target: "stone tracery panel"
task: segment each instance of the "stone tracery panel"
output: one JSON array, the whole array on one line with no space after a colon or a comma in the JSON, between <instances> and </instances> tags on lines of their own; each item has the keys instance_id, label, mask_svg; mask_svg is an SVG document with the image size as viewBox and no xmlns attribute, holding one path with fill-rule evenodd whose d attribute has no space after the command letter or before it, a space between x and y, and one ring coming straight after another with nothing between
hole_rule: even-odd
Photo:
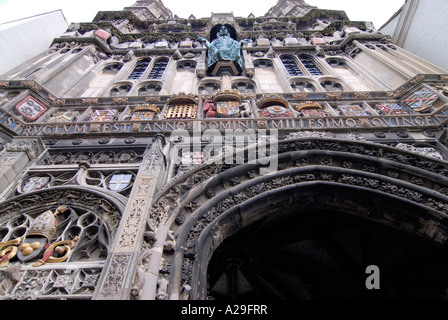
<instances>
[{"instance_id":1,"label":"stone tracery panel","mask_svg":"<svg viewBox=\"0 0 448 320\"><path fill-rule=\"evenodd\" d=\"M125 195L129 193L135 179L135 172L122 170L112 171L88 170L82 173L78 170L64 170L64 172L47 172L33 173L26 175L22 182L18 184L16 190L17 194L26 194L44 189L58 186L79 185L79 184L89 186L99 187Z\"/></svg>"},{"instance_id":2,"label":"stone tracery panel","mask_svg":"<svg viewBox=\"0 0 448 320\"><path fill-rule=\"evenodd\" d=\"M55 188L16 197L0 204L0 247L1 264L0 269L0 299L58 299L62 298L91 299L110 249L111 242L117 230L124 204L120 204L117 200L107 199L102 195L78 188ZM47 215L55 216L54 226L40 223ZM47 246L37 248L36 241L45 241Z\"/></svg>"}]
</instances>

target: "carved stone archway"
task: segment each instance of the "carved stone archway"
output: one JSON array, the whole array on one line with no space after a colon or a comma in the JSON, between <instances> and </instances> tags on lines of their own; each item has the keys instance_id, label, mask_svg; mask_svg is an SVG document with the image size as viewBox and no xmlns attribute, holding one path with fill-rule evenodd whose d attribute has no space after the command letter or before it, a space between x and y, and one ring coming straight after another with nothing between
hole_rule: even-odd
<instances>
[{"instance_id":1,"label":"carved stone archway","mask_svg":"<svg viewBox=\"0 0 448 320\"><path fill-rule=\"evenodd\" d=\"M387 146L372 143L334 139L308 138L279 141L278 154L273 156L278 163L278 170L264 175L259 174L266 170L265 160L252 164L204 164L179 177L157 195L148 222L148 234L166 234L162 241L156 237L148 236L147 243L155 250L165 249L160 261L158 293L157 299L205 299L207 295L207 265L215 249L227 238L252 223L287 207L303 207L328 208L374 221L427 239L438 245L445 246L448 239L446 215L448 211L448 163ZM247 153L258 145L235 152L235 159L247 159Z\"/></svg>"},{"instance_id":2,"label":"carved stone archway","mask_svg":"<svg viewBox=\"0 0 448 320\"><path fill-rule=\"evenodd\" d=\"M4 250L15 252L5 261L6 255L2 255L2 264L0 270L0 299L91 299L100 279L107 258L111 249L111 241L115 237L126 203L125 197L100 188L73 186L54 187L19 195L0 204L0 241ZM48 242L46 247L32 259L23 261L16 256L26 239L39 239L42 235L46 236ZM47 220L36 224L47 212L54 221L54 231L50 232L51 223Z\"/></svg>"}]
</instances>

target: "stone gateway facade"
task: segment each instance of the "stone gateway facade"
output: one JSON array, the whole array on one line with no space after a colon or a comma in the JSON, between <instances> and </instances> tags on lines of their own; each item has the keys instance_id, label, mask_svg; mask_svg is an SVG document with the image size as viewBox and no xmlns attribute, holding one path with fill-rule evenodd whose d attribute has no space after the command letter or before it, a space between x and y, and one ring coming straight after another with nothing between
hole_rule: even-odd
<instances>
[{"instance_id":1,"label":"stone gateway facade","mask_svg":"<svg viewBox=\"0 0 448 320\"><path fill-rule=\"evenodd\" d=\"M311 6L300 0L280 0L263 16L236 17L230 13L214 14L206 18L178 19L160 0L140 1L117 12L99 12L91 23L76 23L52 43L48 51L0 77L0 298L6 300L39 299L132 300L360 299L446 299L448 295L448 152L447 146L448 73L393 44L389 36L379 33L370 23L350 21L343 11L325 10Z\"/></svg>"}]
</instances>

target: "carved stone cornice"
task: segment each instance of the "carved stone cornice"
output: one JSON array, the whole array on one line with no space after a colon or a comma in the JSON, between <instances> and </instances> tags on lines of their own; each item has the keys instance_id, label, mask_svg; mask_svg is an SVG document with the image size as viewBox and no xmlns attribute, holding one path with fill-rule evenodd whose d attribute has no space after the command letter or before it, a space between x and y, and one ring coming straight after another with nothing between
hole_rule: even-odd
<instances>
[{"instance_id":1,"label":"carved stone cornice","mask_svg":"<svg viewBox=\"0 0 448 320\"><path fill-rule=\"evenodd\" d=\"M44 146L42 142L38 137L38 139L34 138L18 138L20 139L15 139L11 142L5 145L4 151L9 152L26 152L31 161L35 159L44 151Z\"/></svg>"}]
</instances>

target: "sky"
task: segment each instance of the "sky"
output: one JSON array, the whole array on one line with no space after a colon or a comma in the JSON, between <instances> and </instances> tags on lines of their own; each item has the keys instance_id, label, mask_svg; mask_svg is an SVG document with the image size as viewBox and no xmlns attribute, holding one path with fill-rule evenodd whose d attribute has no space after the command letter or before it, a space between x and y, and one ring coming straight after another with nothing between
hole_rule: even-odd
<instances>
[{"instance_id":1,"label":"sky","mask_svg":"<svg viewBox=\"0 0 448 320\"><path fill-rule=\"evenodd\" d=\"M0 0L0 24L6 22L61 9L68 23L77 22L91 22L96 15L98 11L111 11L120 10L135 3L135 0ZM251 12L256 16L262 16L273 6L277 3L277 0L226 0L222 1L202 0L162 0L166 7L181 18L187 18L192 14L197 18L210 17L211 12L219 13L230 12L239 17L247 17ZM306 0L308 4L324 9L344 10L352 21L372 21L377 30L404 4L405 0L379 0L371 1L349 0Z\"/></svg>"}]
</instances>

